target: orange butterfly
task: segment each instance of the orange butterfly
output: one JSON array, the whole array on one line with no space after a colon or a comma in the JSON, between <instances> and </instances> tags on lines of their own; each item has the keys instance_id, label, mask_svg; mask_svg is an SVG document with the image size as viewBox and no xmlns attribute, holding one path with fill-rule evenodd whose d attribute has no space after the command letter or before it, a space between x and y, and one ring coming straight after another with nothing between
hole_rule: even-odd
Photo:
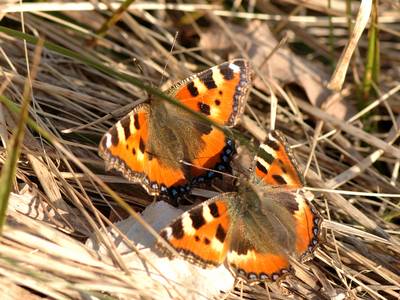
<instances>
[{"instance_id":1,"label":"orange butterfly","mask_svg":"<svg viewBox=\"0 0 400 300\"><path fill-rule=\"evenodd\" d=\"M121 171L124 176L135 182L139 182L150 195L167 194L174 198L178 198L190 189L191 183L203 181L213 177L218 173L210 170L226 171L230 169L230 160L235 151L233 141L226 137L223 132L182 109L160 99L151 98L149 104L141 104L135 107L130 113L115 124L102 138L99 148L99 155L105 159L107 169L113 168ZM195 111L202 113L218 124L230 127L236 124L243 111L251 85L251 76L248 61L241 59L235 59L209 69L179 82L165 92L185 105Z\"/></svg>"},{"instance_id":2,"label":"orange butterfly","mask_svg":"<svg viewBox=\"0 0 400 300\"><path fill-rule=\"evenodd\" d=\"M220 265L226 261L231 270L239 277L249 282L268 281L275 281L291 271L289 256L303 261L315 250L319 240L320 226L322 219L314 207L309 203L301 189L303 185L303 179L298 170L295 161L282 136L276 131L271 131L265 144L260 146L260 150L255 159L255 165L250 180L240 182L238 193L224 193L208 200L186 212L161 231L160 235L187 260L204 268L212 267ZM157 247L171 258L171 254L159 243Z\"/></svg>"}]
</instances>

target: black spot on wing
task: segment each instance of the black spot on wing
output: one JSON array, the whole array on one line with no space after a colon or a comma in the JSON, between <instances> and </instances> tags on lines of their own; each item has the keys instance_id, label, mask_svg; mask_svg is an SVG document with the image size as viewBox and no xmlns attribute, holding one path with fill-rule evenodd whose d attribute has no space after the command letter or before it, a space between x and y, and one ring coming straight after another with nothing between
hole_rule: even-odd
<instances>
[{"instance_id":1,"label":"black spot on wing","mask_svg":"<svg viewBox=\"0 0 400 300\"><path fill-rule=\"evenodd\" d=\"M134 114L134 128L135 126L136 130L139 130L140 128L139 118L138 114Z\"/></svg>"},{"instance_id":2,"label":"black spot on wing","mask_svg":"<svg viewBox=\"0 0 400 300\"><path fill-rule=\"evenodd\" d=\"M121 120L121 125L124 130L125 138L126 141L130 136L130 118L128 117L126 117Z\"/></svg>"},{"instance_id":3,"label":"black spot on wing","mask_svg":"<svg viewBox=\"0 0 400 300\"><path fill-rule=\"evenodd\" d=\"M136 149L134 148L132 148L132 154L135 155L136 155Z\"/></svg>"},{"instance_id":4,"label":"black spot on wing","mask_svg":"<svg viewBox=\"0 0 400 300\"><path fill-rule=\"evenodd\" d=\"M217 230L216 233L216 237L222 244L225 240L226 236L226 232L222 226L220 225L222 224L218 224Z\"/></svg>"},{"instance_id":5,"label":"black spot on wing","mask_svg":"<svg viewBox=\"0 0 400 300\"><path fill-rule=\"evenodd\" d=\"M210 244L210 240L206 237L204 239L204 243L205 245L209 245Z\"/></svg>"},{"instance_id":6,"label":"black spot on wing","mask_svg":"<svg viewBox=\"0 0 400 300\"><path fill-rule=\"evenodd\" d=\"M264 149L260 148L260 149L257 156L263 159L270 165L272 164L275 159L272 155L265 151Z\"/></svg>"},{"instance_id":7,"label":"black spot on wing","mask_svg":"<svg viewBox=\"0 0 400 300\"><path fill-rule=\"evenodd\" d=\"M220 215L219 213L217 204L213 202L208 205L211 215L215 218L219 217Z\"/></svg>"},{"instance_id":8,"label":"black spot on wing","mask_svg":"<svg viewBox=\"0 0 400 300\"><path fill-rule=\"evenodd\" d=\"M106 136L103 136L102 141L101 139L101 143L102 147L100 148L105 149L107 148L107 140Z\"/></svg>"},{"instance_id":9,"label":"black spot on wing","mask_svg":"<svg viewBox=\"0 0 400 300\"><path fill-rule=\"evenodd\" d=\"M234 250L236 251L238 255L245 255L247 254L249 250L254 249L254 248L247 239L243 239L239 241L238 241L236 246Z\"/></svg>"},{"instance_id":10,"label":"black spot on wing","mask_svg":"<svg viewBox=\"0 0 400 300\"><path fill-rule=\"evenodd\" d=\"M193 81L191 81L187 86L188 89L192 97L195 97L199 95L199 92Z\"/></svg>"},{"instance_id":11,"label":"black spot on wing","mask_svg":"<svg viewBox=\"0 0 400 300\"><path fill-rule=\"evenodd\" d=\"M234 73L232 69L230 68L228 63L220 65L219 69L225 80L232 80L234 76Z\"/></svg>"},{"instance_id":12,"label":"black spot on wing","mask_svg":"<svg viewBox=\"0 0 400 300\"><path fill-rule=\"evenodd\" d=\"M159 233L162 238L167 239L167 232L168 231L164 230Z\"/></svg>"},{"instance_id":13,"label":"black spot on wing","mask_svg":"<svg viewBox=\"0 0 400 300\"><path fill-rule=\"evenodd\" d=\"M140 150L143 154L145 151L145 144L142 138L140 136L139 147Z\"/></svg>"},{"instance_id":14,"label":"black spot on wing","mask_svg":"<svg viewBox=\"0 0 400 300\"><path fill-rule=\"evenodd\" d=\"M245 63L243 59L239 59L241 60L236 60L234 64L237 66L239 66L242 71L245 67Z\"/></svg>"},{"instance_id":15,"label":"black spot on wing","mask_svg":"<svg viewBox=\"0 0 400 300\"><path fill-rule=\"evenodd\" d=\"M266 143L269 147L276 151L278 151L280 147L278 143L274 141L270 140L267 140Z\"/></svg>"},{"instance_id":16,"label":"black spot on wing","mask_svg":"<svg viewBox=\"0 0 400 300\"><path fill-rule=\"evenodd\" d=\"M210 107L209 105L202 102L198 102L197 104L200 111L206 115L210 115Z\"/></svg>"},{"instance_id":17,"label":"black spot on wing","mask_svg":"<svg viewBox=\"0 0 400 300\"><path fill-rule=\"evenodd\" d=\"M208 89L212 89L217 88L217 86L213 78L213 70L211 69L209 69L204 72L200 74L199 73L199 78Z\"/></svg>"},{"instance_id":18,"label":"black spot on wing","mask_svg":"<svg viewBox=\"0 0 400 300\"><path fill-rule=\"evenodd\" d=\"M217 98L214 102L218 107L221 103L222 102L218 99Z\"/></svg>"},{"instance_id":19,"label":"black spot on wing","mask_svg":"<svg viewBox=\"0 0 400 300\"><path fill-rule=\"evenodd\" d=\"M206 221L203 215L203 211L202 207L198 207L200 208L194 209L191 212L190 210L189 216L192 222L192 225L195 229L199 229L201 227L205 224L206 224Z\"/></svg>"},{"instance_id":20,"label":"black spot on wing","mask_svg":"<svg viewBox=\"0 0 400 300\"><path fill-rule=\"evenodd\" d=\"M256 168L260 170L263 174L267 175L268 173L268 172L267 168L258 161L256 163Z\"/></svg>"},{"instance_id":21,"label":"black spot on wing","mask_svg":"<svg viewBox=\"0 0 400 300\"><path fill-rule=\"evenodd\" d=\"M273 178L278 184L282 185L287 184L286 180L280 175L275 174L271 176L273 177Z\"/></svg>"},{"instance_id":22,"label":"black spot on wing","mask_svg":"<svg viewBox=\"0 0 400 300\"><path fill-rule=\"evenodd\" d=\"M119 142L118 133L118 131L116 127L114 126L110 131L109 133L111 134L111 142L113 146L117 146Z\"/></svg>"},{"instance_id":23,"label":"black spot on wing","mask_svg":"<svg viewBox=\"0 0 400 300\"><path fill-rule=\"evenodd\" d=\"M176 239L181 239L185 236L184 235L183 225L181 220L178 220L175 222L170 226L172 230L172 236Z\"/></svg>"}]
</instances>

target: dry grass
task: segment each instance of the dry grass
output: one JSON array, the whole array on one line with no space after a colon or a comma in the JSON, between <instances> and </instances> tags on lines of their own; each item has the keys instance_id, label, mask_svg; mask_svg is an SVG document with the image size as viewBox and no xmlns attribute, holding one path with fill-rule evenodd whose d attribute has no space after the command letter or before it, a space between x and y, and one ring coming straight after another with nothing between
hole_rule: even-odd
<instances>
[{"instance_id":1,"label":"dry grass","mask_svg":"<svg viewBox=\"0 0 400 300\"><path fill-rule=\"evenodd\" d=\"M114 70L137 78L144 83L159 87L161 82L171 82L233 57L247 57L252 63L256 77L253 89L239 131L255 145L263 140L269 127L271 99L278 99L275 127L284 132L306 172L307 186L317 195L315 203L324 218L324 238L314 260L303 266L296 267L296 273L301 280L291 280L280 288L272 284L269 291L261 286L237 288L227 296L230 300L245 297L253 299L400 299L400 191L399 181L400 157L400 113L399 4L394 1L381 1L379 15L381 76L367 100L357 93L364 73L368 38L366 32L361 36L349 66L345 83L338 94L325 88L333 70L327 61L334 65L348 42L349 32L345 1L333 1L329 8L324 1L286 0L265 4L250 0L244 10L238 1L237 13L221 5L183 4L166 6L159 3L145 4L135 3L115 26L93 46L93 37L117 3L95 7L91 2L25 3L9 0L8 5L0 4L0 25L26 32L34 36L43 35L46 40L96 59ZM31 84L33 89L30 117L51 136L50 143L37 131L27 130L9 204L7 224L0 239L0 287L9 299L86 299L90 296L111 299L150 299L159 297L164 288L157 282L144 288L132 273L110 239L101 229L112 224L121 212L103 181L138 212L153 201L142 189L111 173L105 173L103 161L97 156L97 145L102 134L138 102L147 98L144 91L127 82L55 52L44 49L36 79L31 83L27 78L35 47L0 31L0 94L21 104L25 82ZM0 165L4 164L6 147L19 118L0 104L0 136L4 144L0 149ZM83 243L91 234L109 251L105 254L98 254ZM279 40L287 29L290 44L278 49L265 24ZM354 21L357 11L355 5L351 14ZM290 60L289 68L278 69ZM303 51L302 55L295 56L294 51ZM251 36L258 29L259 36Z\"/></svg>"}]
</instances>

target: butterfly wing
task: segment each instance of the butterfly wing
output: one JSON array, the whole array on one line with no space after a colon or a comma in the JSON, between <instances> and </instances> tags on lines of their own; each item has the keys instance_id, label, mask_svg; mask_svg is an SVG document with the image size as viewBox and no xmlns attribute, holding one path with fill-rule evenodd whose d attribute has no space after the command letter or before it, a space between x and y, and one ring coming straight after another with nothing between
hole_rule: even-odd
<instances>
[{"instance_id":1,"label":"butterfly wing","mask_svg":"<svg viewBox=\"0 0 400 300\"><path fill-rule=\"evenodd\" d=\"M296 193L296 201L298 204L298 209L295 213L297 237L296 246L296 251L298 256L303 260L307 260L310 254L315 250L318 245L320 238L320 234L322 221L322 217L316 209L310 202L307 198L306 192L302 193ZM310 193L312 197L314 196Z\"/></svg>"},{"instance_id":2,"label":"butterfly wing","mask_svg":"<svg viewBox=\"0 0 400 300\"><path fill-rule=\"evenodd\" d=\"M289 259L285 252L281 251L281 252L268 251L268 249L260 250L238 227L236 232L232 233L232 241L230 249L227 255L227 261L229 266L237 276L249 282L268 281L275 281L290 271L290 266Z\"/></svg>"},{"instance_id":3,"label":"butterfly wing","mask_svg":"<svg viewBox=\"0 0 400 300\"><path fill-rule=\"evenodd\" d=\"M230 217L228 213L228 199L234 197L235 193L225 193L210 199L196 206L183 214L160 232L160 234L184 259L201 267L206 268L217 266L223 263L226 257L229 245L228 231L230 224ZM160 243L156 246L167 255L172 256Z\"/></svg>"},{"instance_id":4,"label":"butterfly wing","mask_svg":"<svg viewBox=\"0 0 400 300\"><path fill-rule=\"evenodd\" d=\"M277 193L268 193L268 189L262 197L261 195L263 210L266 215L271 215L271 210L276 211L277 216L282 218L283 223L289 226L288 230L295 226L296 246L294 253L297 257L303 258L312 253L318 243L318 238L320 230L320 224L322 220L318 212L307 199L308 195L313 195L300 189L304 186L304 179L298 170L297 163L283 135L278 131L271 131L268 135L266 142L260 146L260 150L255 159L255 167L253 175L256 181L264 183L267 185L280 188ZM287 217L283 218L282 208L286 215L290 214L290 218ZM280 208L281 212L274 208L277 203Z\"/></svg>"},{"instance_id":5,"label":"butterfly wing","mask_svg":"<svg viewBox=\"0 0 400 300\"><path fill-rule=\"evenodd\" d=\"M222 125L231 126L235 125L243 111L251 85L251 74L249 65L247 61L243 59L235 59L211 68L188 78L171 87L167 92L188 107L195 111L202 113L217 123Z\"/></svg>"},{"instance_id":6,"label":"butterfly wing","mask_svg":"<svg viewBox=\"0 0 400 300\"><path fill-rule=\"evenodd\" d=\"M103 137L99 146L99 154L105 161L107 169L113 168L123 173L124 176L130 180L141 183L148 193L154 195L162 192L166 192L169 187L184 185L187 181L182 170L171 165L165 165L158 157L154 157L149 150L149 116L150 109L148 104L140 104L133 109L130 113L115 124Z\"/></svg>"},{"instance_id":7,"label":"butterfly wing","mask_svg":"<svg viewBox=\"0 0 400 300\"><path fill-rule=\"evenodd\" d=\"M285 213L291 216L281 220L291 220L290 223L285 221L285 225L290 224L290 229L294 228L294 235L295 239L294 243L295 247L291 252L297 258L304 261L313 252L317 246L319 241L320 228L322 221L322 219L320 215L313 205L309 202L308 198L312 197L312 194L306 191L300 190L296 192L291 192L273 193L266 197L267 201L262 201L262 209L266 215L271 213L271 203L277 203L281 209L286 209ZM283 216L282 212L276 215Z\"/></svg>"},{"instance_id":8,"label":"butterfly wing","mask_svg":"<svg viewBox=\"0 0 400 300\"><path fill-rule=\"evenodd\" d=\"M224 133L211 125L210 131L199 136L199 140L202 147L198 147L197 150L192 153L188 159L191 167L190 171L192 179L192 183L202 182L203 181L215 177L218 173L213 170L221 172L230 172L230 161L235 153L235 146L233 140L226 137ZM188 137L187 139L188 151L194 150L193 143L195 142ZM198 124L197 127L210 126L209 124L203 124Z\"/></svg>"},{"instance_id":9,"label":"butterfly wing","mask_svg":"<svg viewBox=\"0 0 400 300\"><path fill-rule=\"evenodd\" d=\"M291 271L290 257L302 260L315 249L318 243L318 238L321 220L317 212L309 203L301 193L289 192L268 193L260 196L256 193L248 192L239 194L236 202L230 202L232 207L244 205L239 217L232 216L230 235L230 247L227 256L228 264L238 276L249 282L268 281L276 281Z\"/></svg>"},{"instance_id":10,"label":"butterfly wing","mask_svg":"<svg viewBox=\"0 0 400 300\"><path fill-rule=\"evenodd\" d=\"M138 106L128 115L111 128L104 136L100 144L99 153L105 160L108 168L114 168L120 171L130 180L140 182L150 195L156 195L166 193L175 198L188 191L191 183L213 177L216 173L207 169L225 171L229 169L229 162L234 152L233 142L225 137L223 133L210 125L201 122L191 115L179 108L167 109L165 102L158 99L152 99L151 106L144 104ZM203 113L220 124L229 126L234 125L244 108L246 98L250 88L250 73L248 64L245 60L237 59L220 65L188 78L169 89L168 93L190 108ZM180 118L188 122L179 122Z\"/></svg>"},{"instance_id":11,"label":"butterfly wing","mask_svg":"<svg viewBox=\"0 0 400 300\"><path fill-rule=\"evenodd\" d=\"M250 90L251 82L251 74L248 62L243 59L237 59L224 63L194 75L180 82L168 90L169 94L191 109L203 114L220 125L232 126L236 124L244 109L247 97ZM213 178L217 173L211 170L216 170L220 172L225 172L230 170L229 163L235 151L233 141L226 137L224 133L218 129L205 123L203 120L199 120L191 115L188 117L185 112L179 111L175 117L180 118L184 117L189 119L185 127L200 128L209 127L209 130L197 130L191 133L189 129L181 130L189 133L185 140L189 154L187 162L192 166L190 173L194 183L201 182L207 179ZM198 139L202 143L201 147L196 147L199 143L193 139L197 132L202 132Z\"/></svg>"},{"instance_id":12,"label":"butterfly wing","mask_svg":"<svg viewBox=\"0 0 400 300\"><path fill-rule=\"evenodd\" d=\"M322 219L317 211L307 198L313 194L303 190L304 180L298 169L296 161L281 133L277 131L271 131L265 143L261 146L258 154L255 158L255 164L253 176L253 181L262 185L255 185L260 202L260 207L263 214L269 218L275 218L280 221L272 227L279 236L286 236L285 240L291 240L294 247L290 249L279 241L280 247L286 251L288 255L292 255L301 259L305 258L314 251L318 243L320 230L320 226ZM270 187L276 188L275 192L271 192ZM280 230L278 224L283 224ZM263 189L264 184L267 188Z\"/></svg>"},{"instance_id":13,"label":"butterfly wing","mask_svg":"<svg viewBox=\"0 0 400 300\"><path fill-rule=\"evenodd\" d=\"M296 162L282 135L275 130L269 133L266 143L261 145L258 154L255 158L255 165L251 176L250 189L241 191L239 198L246 206L242 218L232 222L232 240L230 250L227 256L229 264L238 275L248 281L277 280L290 271L290 257L302 260L315 249L318 243L318 237L320 229L321 218L315 209L306 198L305 193L302 189L304 180L298 170Z\"/></svg>"},{"instance_id":14,"label":"butterfly wing","mask_svg":"<svg viewBox=\"0 0 400 300\"><path fill-rule=\"evenodd\" d=\"M274 188L278 188L286 190L293 190L301 188L304 186L304 180L298 169L297 164L291 151L287 144L285 139L280 132L275 130L270 132L264 144L260 145L259 151L255 159L254 175L256 180Z\"/></svg>"}]
</instances>

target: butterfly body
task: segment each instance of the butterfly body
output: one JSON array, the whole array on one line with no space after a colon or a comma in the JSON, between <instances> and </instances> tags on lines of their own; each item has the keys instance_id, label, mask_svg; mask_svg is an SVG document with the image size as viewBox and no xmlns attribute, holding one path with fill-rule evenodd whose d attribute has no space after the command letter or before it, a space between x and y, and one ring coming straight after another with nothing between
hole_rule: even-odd
<instances>
[{"instance_id":1,"label":"butterfly body","mask_svg":"<svg viewBox=\"0 0 400 300\"><path fill-rule=\"evenodd\" d=\"M269 137L266 144L261 146L259 154L255 159L255 166L249 178L240 180L237 192L225 193L208 200L190 210L174 221L168 227L161 231L160 235L186 259L202 267L206 268L220 265L225 262L230 269L239 277L249 282L253 282L270 280L275 281L291 271L290 259L305 260L314 250L318 243L321 219L318 213L308 200L308 194L301 189L302 182L293 158L286 150L285 141L278 133L273 132ZM269 160L263 151L274 156L275 160ZM159 244L160 248L166 250Z\"/></svg>"},{"instance_id":2,"label":"butterfly body","mask_svg":"<svg viewBox=\"0 0 400 300\"><path fill-rule=\"evenodd\" d=\"M229 170L229 163L234 153L234 144L222 131L180 107L158 98L151 98L149 103L141 104L115 125L104 136L100 144L99 153L105 160L108 169L114 168L120 171L130 180L141 183L150 195L167 194L175 198L187 192L193 183L201 182L215 176L217 171L225 172ZM248 63L240 58L212 68L186 79L170 88L166 93L175 98L183 105L206 116L218 124L229 127L235 125L242 112L249 91L251 78Z\"/></svg>"}]
</instances>

